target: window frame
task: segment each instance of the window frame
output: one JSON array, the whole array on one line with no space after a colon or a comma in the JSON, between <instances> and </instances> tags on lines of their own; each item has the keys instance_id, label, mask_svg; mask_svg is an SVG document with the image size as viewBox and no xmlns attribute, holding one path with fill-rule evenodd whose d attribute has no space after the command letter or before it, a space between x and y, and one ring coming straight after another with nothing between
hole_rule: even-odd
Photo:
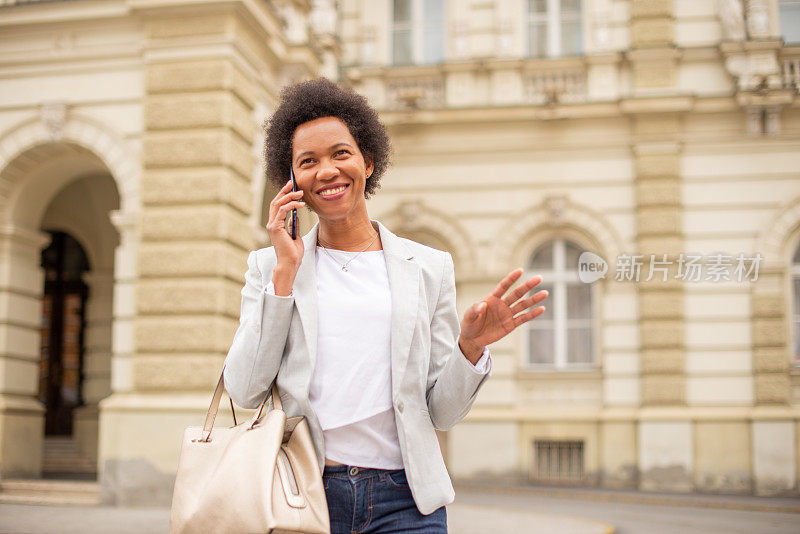
<instances>
[{"instance_id":1,"label":"window frame","mask_svg":"<svg viewBox=\"0 0 800 534\"><path fill-rule=\"evenodd\" d=\"M424 21L424 3L429 0L408 0L411 4L411 19L408 23L411 36L411 62L396 63L394 59L394 38L395 34L394 5L396 0L392 0L390 4L389 15L388 49L387 66L398 67L420 65L436 65L446 61L447 41L446 24L448 0L441 0L443 17L441 23L442 41L441 60L429 61L424 58L424 51L425 45L424 41L426 28L433 27Z\"/></svg>"},{"instance_id":2,"label":"window frame","mask_svg":"<svg viewBox=\"0 0 800 534\"><path fill-rule=\"evenodd\" d=\"M544 0L546 4L546 10L543 17L539 15L535 17L530 9L530 0L523 0L522 6L524 26L523 53L524 57L540 59L574 57L580 57L586 55L586 31L587 23L586 16L587 10L586 6L587 0L579 0L580 4L577 18L580 25L581 45L579 50L570 54L565 54L562 49L562 24L564 20L561 14L561 5L560 0ZM531 36L530 28L534 18L540 18L544 20L547 37L545 44L546 49L542 55L534 55L531 50L530 42Z\"/></svg>"},{"instance_id":3,"label":"window frame","mask_svg":"<svg viewBox=\"0 0 800 534\"><path fill-rule=\"evenodd\" d=\"M585 284L579 280L577 266L571 272L562 264L566 258L566 247L567 241L583 251L593 251L581 243L566 236L554 236L541 241L531 249L521 279L526 280L535 275L541 275L544 285L552 285L552 293L543 303L547 310L554 310L559 313L553 319L554 343L553 363L531 363L530 354L531 349L530 332L534 329L533 325L539 318L534 319L526 323L520 328L522 337L522 370L534 372L580 372L593 371L600 368L600 340L599 325L600 295L598 283L589 284L590 298L590 317L584 320L589 323L591 338L591 350L590 361L585 363L571 363L567 360L568 354L567 336L569 325L567 314L567 285ZM553 270L531 271L530 261L536 251L548 244L553 247ZM547 306L549 299L554 299L552 308ZM559 262L563 265L563 270L559 273ZM540 290L538 285L533 292ZM559 326L563 326L562 331L558 330ZM556 291L557 287L561 287L561 291ZM578 284L571 284L574 280ZM560 257L557 261L557 253Z\"/></svg>"}]
</instances>

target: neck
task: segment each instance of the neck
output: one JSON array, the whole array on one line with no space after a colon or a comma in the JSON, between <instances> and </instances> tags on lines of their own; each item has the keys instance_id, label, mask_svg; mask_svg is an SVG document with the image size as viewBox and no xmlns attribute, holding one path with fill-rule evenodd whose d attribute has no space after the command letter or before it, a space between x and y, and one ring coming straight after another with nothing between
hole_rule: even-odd
<instances>
[{"instance_id":1,"label":"neck","mask_svg":"<svg viewBox=\"0 0 800 534\"><path fill-rule=\"evenodd\" d=\"M340 250L351 251L361 250L369 241L375 237L376 231L373 227L369 217L364 214L366 216L357 219L347 218L334 221L329 221L320 219L318 234L318 242L323 246ZM378 239L370 248L375 248L375 244L380 244Z\"/></svg>"}]
</instances>

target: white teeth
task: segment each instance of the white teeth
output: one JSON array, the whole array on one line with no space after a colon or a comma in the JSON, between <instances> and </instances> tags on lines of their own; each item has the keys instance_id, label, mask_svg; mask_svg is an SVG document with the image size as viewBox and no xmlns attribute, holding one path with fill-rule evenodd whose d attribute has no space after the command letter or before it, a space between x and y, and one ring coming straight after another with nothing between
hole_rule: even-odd
<instances>
[{"instance_id":1,"label":"white teeth","mask_svg":"<svg viewBox=\"0 0 800 534\"><path fill-rule=\"evenodd\" d=\"M324 196L328 196L339 193L339 192L343 191L346 187L347 186L341 186L339 187L325 190L320 193L320 195Z\"/></svg>"}]
</instances>

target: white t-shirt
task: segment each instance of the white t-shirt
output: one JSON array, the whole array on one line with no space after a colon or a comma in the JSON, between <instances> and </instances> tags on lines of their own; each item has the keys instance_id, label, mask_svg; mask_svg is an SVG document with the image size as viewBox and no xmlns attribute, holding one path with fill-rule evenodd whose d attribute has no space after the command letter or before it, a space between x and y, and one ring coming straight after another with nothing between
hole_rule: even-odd
<instances>
[{"instance_id":1,"label":"white t-shirt","mask_svg":"<svg viewBox=\"0 0 800 534\"><path fill-rule=\"evenodd\" d=\"M323 431L326 458L343 464L384 469L399 469L404 468L391 398L391 293L385 259L383 251L349 252L318 247L316 251L316 271L318 298L318 337L316 362L311 381L309 399ZM474 368L480 374L488 372L488 347ZM266 288L268 293L275 294L271 281ZM352 259L344 272L341 265Z\"/></svg>"}]
</instances>

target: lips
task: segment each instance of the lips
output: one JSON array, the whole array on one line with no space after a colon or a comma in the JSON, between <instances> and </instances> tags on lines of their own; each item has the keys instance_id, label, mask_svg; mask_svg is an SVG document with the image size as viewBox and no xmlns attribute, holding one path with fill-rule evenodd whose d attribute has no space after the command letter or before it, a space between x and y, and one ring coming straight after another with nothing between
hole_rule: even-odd
<instances>
[{"instance_id":1,"label":"lips","mask_svg":"<svg viewBox=\"0 0 800 534\"><path fill-rule=\"evenodd\" d=\"M350 184L341 184L327 187L318 191L317 194L326 199L331 199L338 198L342 196L349 185Z\"/></svg>"}]
</instances>

